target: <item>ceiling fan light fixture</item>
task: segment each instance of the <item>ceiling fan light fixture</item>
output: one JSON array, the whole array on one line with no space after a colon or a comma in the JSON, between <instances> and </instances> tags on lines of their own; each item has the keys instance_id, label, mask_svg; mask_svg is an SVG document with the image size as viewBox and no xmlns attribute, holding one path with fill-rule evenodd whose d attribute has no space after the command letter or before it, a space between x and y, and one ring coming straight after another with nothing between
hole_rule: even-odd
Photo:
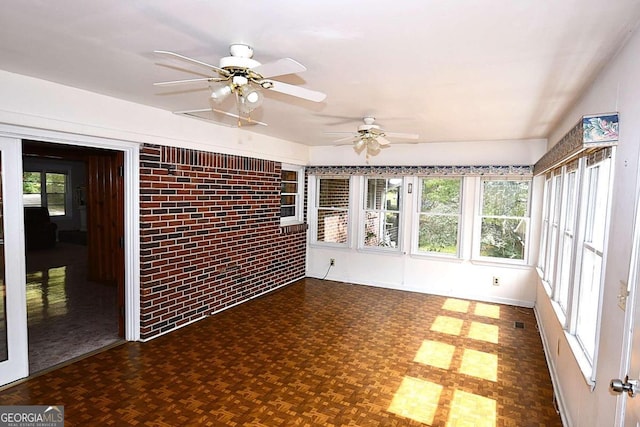
<instances>
[{"instance_id":1,"label":"ceiling fan light fixture","mask_svg":"<svg viewBox=\"0 0 640 427\"><path fill-rule=\"evenodd\" d=\"M244 113L249 113L260 106L263 101L263 94L257 89L247 84L239 88L239 95L238 99L239 105L239 109Z\"/></svg>"},{"instance_id":2,"label":"ceiling fan light fixture","mask_svg":"<svg viewBox=\"0 0 640 427\"><path fill-rule=\"evenodd\" d=\"M210 97L212 101L218 104L222 103L232 92L232 87L228 84L222 84L211 88L212 90Z\"/></svg>"}]
</instances>

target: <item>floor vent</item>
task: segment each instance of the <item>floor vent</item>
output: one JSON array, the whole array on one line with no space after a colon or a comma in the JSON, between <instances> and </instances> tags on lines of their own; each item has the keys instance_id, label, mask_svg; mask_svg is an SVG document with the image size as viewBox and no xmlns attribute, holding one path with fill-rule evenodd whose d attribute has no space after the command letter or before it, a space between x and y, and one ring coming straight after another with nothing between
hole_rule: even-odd
<instances>
[{"instance_id":1,"label":"floor vent","mask_svg":"<svg viewBox=\"0 0 640 427\"><path fill-rule=\"evenodd\" d=\"M524 329L525 325L524 326L524 322L523 322L518 321L514 322L514 328L520 329Z\"/></svg>"}]
</instances>

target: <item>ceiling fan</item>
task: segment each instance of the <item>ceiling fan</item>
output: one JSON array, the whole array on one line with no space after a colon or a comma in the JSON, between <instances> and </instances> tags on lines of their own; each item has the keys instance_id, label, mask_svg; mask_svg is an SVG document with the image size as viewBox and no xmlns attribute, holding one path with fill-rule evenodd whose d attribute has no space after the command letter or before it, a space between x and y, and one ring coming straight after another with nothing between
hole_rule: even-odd
<instances>
[{"instance_id":1,"label":"ceiling fan","mask_svg":"<svg viewBox=\"0 0 640 427\"><path fill-rule=\"evenodd\" d=\"M253 59L254 49L246 44L231 44L230 49L230 56L221 58L217 66L170 51L156 50L154 53L177 59L208 69L213 75L209 77L196 78L159 82L153 84L157 86L167 86L205 82L209 84L210 92L210 100L213 105L218 105L231 96L235 97L237 114L214 108L177 111L178 114L191 114L211 111L238 118L238 126L244 121L255 124L266 125L266 123L251 120L250 113L261 105L263 101L263 90L269 90L315 102L321 102L327 97L324 93L270 79L272 77L302 72L306 70L305 66L290 58L284 58L263 64Z\"/></svg>"},{"instance_id":2,"label":"ceiling fan","mask_svg":"<svg viewBox=\"0 0 640 427\"><path fill-rule=\"evenodd\" d=\"M379 125L375 124L375 118L371 116L367 116L362 119L364 123L358 127L356 132L326 132L326 134L333 135L349 135L342 138L335 140L334 143L340 143L344 141L348 141L353 144L354 150L359 154L366 150L366 156L367 160L372 156L378 155L382 148L389 146L391 142L388 138L395 139L395 138L404 139L415 140L419 138L419 134L407 133L389 132L382 129Z\"/></svg>"}]
</instances>

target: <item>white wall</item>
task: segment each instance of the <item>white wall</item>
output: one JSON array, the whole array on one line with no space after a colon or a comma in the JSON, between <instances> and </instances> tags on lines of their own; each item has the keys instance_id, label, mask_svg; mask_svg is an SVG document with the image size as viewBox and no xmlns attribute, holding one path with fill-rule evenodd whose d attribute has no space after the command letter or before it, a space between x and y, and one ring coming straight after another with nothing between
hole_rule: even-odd
<instances>
[{"instance_id":1,"label":"white wall","mask_svg":"<svg viewBox=\"0 0 640 427\"><path fill-rule=\"evenodd\" d=\"M308 161L308 148L303 145L261 135L240 129L222 126L196 119L176 115L170 112L101 95L90 92L16 74L0 71L0 123L136 142L144 142L197 149L305 165Z\"/></svg>"},{"instance_id":2,"label":"white wall","mask_svg":"<svg viewBox=\"0 0 640 427\"><path fill-rule=\"evenodd\" d=\"M464 194L462 241L462 252L459 260L411 255L411 224L404 223L402 250L394 254L358 250L357 235L357 207L361 205L362 194L356 183L350 204L356 208L352 210L351 243L348 248L340 248L319 244L309 244L307 256L307 274L312 277L323 277L327 274L326 279L463 298L533 307L536 296L537 274L532 266L537 263L538 243L537 237L530 238L530 253L528 265L513 266L502 263L481 263L472 259L472 246L477 238L473 233L474 210L477 204L475 187L479 182L479 177L470 177L465 185ZM533 165L546 151L546 140L500 141L441 143L418 145L393 146L382 152L375 162L391 165ZM321 147L311 147L310 160L313 165L364 164L363 155L358 163L350 163L355 155L351 147L347 147L339 158L330 158ZM541 201L542 181L537 179L533 185L531 235L538 236ZM415 200L405 196L404 217L409 218L414 210ZM493 286L492 279L495 275L500 278L500 286ZM336 260L336 266L328 270L330 257ZM312 184L309 198L314 197ZM416 180L413 187L418 188Z\"/></svg>"},{"instance_id":3,"label":"white wall","mask_svg":"<svg viewBox=\"0 0 640 427\"><path fill-rule=\"evenodd\" d=\"M638 170L638 158L640 143L640 34L636 32L619 54L603 71L577 104L571 108L549 139L552 146L584 115L619 111L620 115L620 138L615 164L610 235L606 258L602 322L600 334L598 363L595 390L591 392L580 371L542 285L538 281L536 310L542 329L542 334L549 347L548 354L568 424L574 426L603 426L614 425L616 397L608 391L609 379L620 377L624 313L616 304L620 281L627 281L632 241L634 209Z\"/></svg>"}]
</instances>

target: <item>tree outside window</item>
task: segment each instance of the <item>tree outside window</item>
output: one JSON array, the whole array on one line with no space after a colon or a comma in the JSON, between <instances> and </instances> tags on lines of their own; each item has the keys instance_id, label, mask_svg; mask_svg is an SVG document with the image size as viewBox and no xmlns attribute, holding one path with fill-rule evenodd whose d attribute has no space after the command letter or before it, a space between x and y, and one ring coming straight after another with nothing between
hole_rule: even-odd
<instances>
[{"instance_id":1,"label":"tree outside window","mask_svg":"<svg viewBox=\"0 0 640 427\"><path fill-rule=\"evenodd\" d=\"M461 178L437 178L421 178L420 183L421 190L420 197L419 230L418 235L418 251L457 255L459 247L459 229L461 210Z\"/></svg>"},{"instance_id":2,"label":"tree outside window","mask_svg":"<svg viewBox=\"0 0 640 427\"><path fill-rule=\"evenodd\" d=\"M484 257L490 257L517 260L524 260L529 216L529 199L530 181L514 180L482 180L481 224L480 255Z\"/></svg>"},{"instance_id":3,"label":"tree outside window","mask_svg":"<svg viewBox=\"0 0 640 427\"><path fill-rule=\"evenodd\" d=\"M37 172L23 172L23 202L24 206L47 206L50 216L62 216L66 215L67 173L41 172Z\"/></svg>"},{"instance_id":4,"label":"tree outside window","mask_svg":"<svg viewBox=\"0 0 640 427\"><path fill-rule=\"evenodd\" d=\"M41 195L42 189L41 176L42 176L41 172L23 172L23 204L28 207L31 206L39 207L42 206L42 199Z\"/></svg>"}]
</instances>

